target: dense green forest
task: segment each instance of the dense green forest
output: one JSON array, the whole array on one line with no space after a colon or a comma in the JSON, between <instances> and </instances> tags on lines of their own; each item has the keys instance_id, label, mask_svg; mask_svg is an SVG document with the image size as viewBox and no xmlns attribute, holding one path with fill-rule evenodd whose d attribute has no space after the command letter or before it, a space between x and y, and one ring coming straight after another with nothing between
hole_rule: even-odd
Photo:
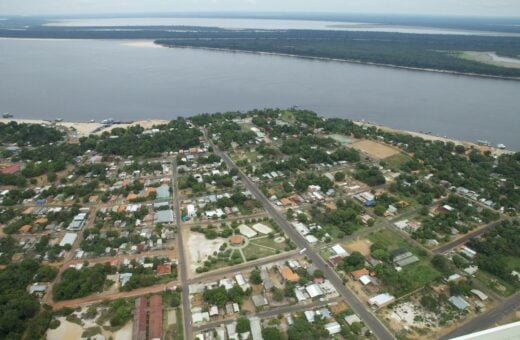
<instances>
[{"instance_id":1,"label":"dense green forest","mask_svg":"<svg viewBox=\"0 0 520 340\"><path fill-rule=\"evenodd\" d=\"M250 34L232 35L222 33L222 37L203 37L195 39L186 38L157 40L156 43L166 46L211 48L258 52L269 52L307 57L327 58L406 67L441 70L456 72L509 77L520 77L520 69L499 67L458 57L461 51L494 51L501 55L512 57L520 56L520 38L451 36L369 32L311 31L288 31L274 33L268 37L263 34L254 35Z\"/></svg>"},{"instance_id":2,"label":"dense green forest","mask_svg":"<svg viewBox=\"0 0 520 340\"><path fill-rule=\"evenodd\" d=\"M37 273L41 267L38 262L31 260L25 260L20 263L10 264L4 269L0 271L0 339L20 339L26 330L30 328L25 338L30 339L42 339L51 319L52 314L45 306L41 309L39 301L28 293L26 289L28 285L37 279Z\"/></svg>"},{"instance_id":3,"label":"dense green forest","mask_svg":"<svg viewBox=\"0 0 520 340\"><path fill-rule=\"evenodd\" d=\"M29 145L36 146L45 145L51 143L57 142L63 139L64 133L54 128L36 124L28 124L13 122L7 123L0 123L0 145L11 144L16 144L20 146Z\"/></svg>"},{"instance_id":4,"label":"dense green forest","mask_svg":"<svg viewBox=\"0 0 520 340\"><path fill-rule=\"evenodd\" d=\"M101 27L64 27L42 26L47 21L42 18L24 19L17 18L4 21L0 26L0 37L25 38L106 39L152 39L165 46L188 47L200 47L259 52L269 52L309 57L328 58L396 66L439 70L506 77L520 77L520 69L500 67L461 58L458 53L466 51L495 52L500 55L514 58L520 56L520 38L512 36L494 36L431 34L410 34L382 32L363 32L339 30L263 30L253 29L231 30L213 27L167 26L125 26L124 29ZM429 27L440 27L465 29L494 30L512 33L517 31L516 25L509 22L504 26L452 20L448 21L431 22ZM410 19L400 18L400 24L422 26ZM376 22L386 22L382 19Z\"/></svg>"}]
</instances>

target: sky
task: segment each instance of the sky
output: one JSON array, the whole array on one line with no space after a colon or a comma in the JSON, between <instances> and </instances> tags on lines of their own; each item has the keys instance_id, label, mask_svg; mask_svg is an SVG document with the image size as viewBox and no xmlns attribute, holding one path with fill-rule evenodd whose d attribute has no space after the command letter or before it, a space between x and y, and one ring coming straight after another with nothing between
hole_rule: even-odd
<instances>
[{"instance_id":1,"label":"sky","mask_svg":"<svg viewBox=\"0 0 520 340\"><path fill-rule=\"evenodd\" d=\"M520 0L0 0L0 15L31 15L104 14L108 13L121 14L131 13L192 12L227 12L231 11L270 12L325 12L348 13L385 14L435 15L476 16L511 16L520 17Z\"/></svg>"}]
</instances>

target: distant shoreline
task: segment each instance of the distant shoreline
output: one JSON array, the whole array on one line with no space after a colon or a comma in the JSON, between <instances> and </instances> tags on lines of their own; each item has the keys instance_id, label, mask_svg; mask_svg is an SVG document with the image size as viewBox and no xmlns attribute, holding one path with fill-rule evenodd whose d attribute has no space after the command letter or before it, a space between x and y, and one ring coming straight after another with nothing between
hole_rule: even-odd
<instances>
[{"instance_id":1,"label":"distant shoreline","mask_svg":"<svg viewBox=\"0 0 520 340\"><path fill-rule=\"evenodd\" d=\"M329 58L325 57L308 56L275 52L266 52L245 50L241 50L226 48L219 48L196 46L187 45L183 46L171 45L166 45L159 43L155 39L154 43L166 48L187 48L214 51L225 52L244 53L260 55L267 55L287 57L297 58L311 60L328 61L364 65L406 70L445 74L492 79L515 81L520 81L520 77L512 77L488 75L482 74L462 72L437 69L421 68L400 65L377 63L373 62L348 59Z\"/></svg>"}]
</instances>

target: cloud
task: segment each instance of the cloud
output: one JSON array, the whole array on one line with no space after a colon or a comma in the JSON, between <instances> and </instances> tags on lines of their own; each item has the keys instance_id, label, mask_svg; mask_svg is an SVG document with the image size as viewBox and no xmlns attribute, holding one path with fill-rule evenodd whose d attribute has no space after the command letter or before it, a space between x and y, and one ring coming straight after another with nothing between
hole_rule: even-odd
<instances>
[{"instance_id":1,"label":"cloud","mask_svg":"<svg viewBox=\"0 0 520 340\"><path fill-rule=\"evenodd\" d=\"M0 0L0 12L4 15L8 14L29 15L64 14L109 13L151 12L214 11L248 11L321 12L336 12L392 13L413 14L451 15L504 15L509 16L513 14L520 15L520 0L515 0Z\"/></svg>"}]
</instances>

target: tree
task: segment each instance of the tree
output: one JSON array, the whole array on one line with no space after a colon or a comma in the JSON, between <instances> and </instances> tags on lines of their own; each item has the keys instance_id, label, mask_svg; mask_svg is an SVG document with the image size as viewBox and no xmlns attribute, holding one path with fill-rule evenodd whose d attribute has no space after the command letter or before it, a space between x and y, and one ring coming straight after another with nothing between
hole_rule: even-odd
<instances>
[{"instance_id":1,"label":"tree","mask_svg":"<svg viewBox=\"0 0 520 340\"><path fill-rule=\"evenodd\" d=\"M261 277L261 273L259 269L255 269L251 272L250 277L250 282L253 284L258 285L262 283L263 281Z\"/></svg>"},{"instance_id":2,"label":"tree","mask_svg":"<svg viewBox=\"0 0 520 340\"><path fill-rule=\"evenodd\" d=\"M249 319L242 317L237 320L237 324L236 329L237 333L241 334L242 333L248 332L252 329L250 327L250 323Z\"/></svg>"},{"instance_id":3,"label":"tree","mask_svg":"<svg viewBox=\"0 0 520 340\"><path fill-rule=\"evenodd\" d=\"M450 275L453 271L449 262L444 256L440 255L436 255L432 258L431 262L434 267L438 270L445 275Z\"/></svg>"},{"instance_id":4,"label":"tree","mask_svg":"<svg viewBox=\"0 0 520 340\"><path fill-rule=\"evenodd\" d=\"M344 172L339 171L335 173L334 176L335 181L338 181L339 182L344 180L346 176Z\"/></svg>"},{"instance_id":5,"label":"tree","mask_svg":"<svg viewBox=\"0 0 520 340\"><path fill-rule=\"evenodd\" d=\"M272 327L267 327L262 330L262 335L265 340L282 340L283 338L281 333L278 328Z\"/></svg>"}]
</instances>

